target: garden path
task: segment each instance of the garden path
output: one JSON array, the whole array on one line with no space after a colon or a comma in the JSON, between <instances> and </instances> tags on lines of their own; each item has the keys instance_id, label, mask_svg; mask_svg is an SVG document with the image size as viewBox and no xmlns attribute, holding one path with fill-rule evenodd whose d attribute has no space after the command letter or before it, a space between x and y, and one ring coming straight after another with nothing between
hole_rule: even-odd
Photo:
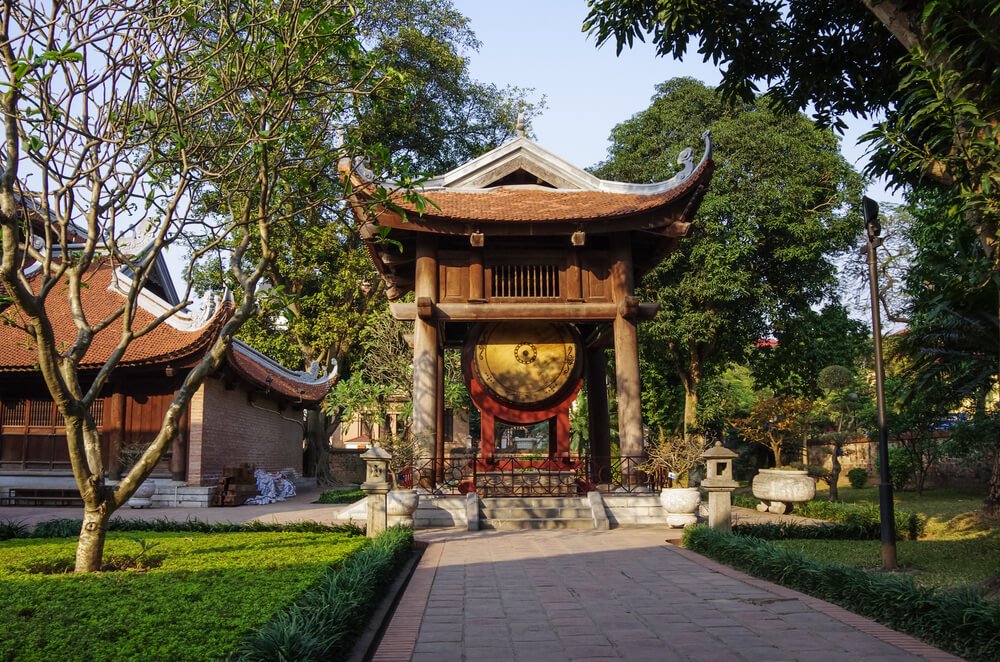
<instances>
[{"instance_id":1,"label":"garden path","mask_svg":"<svg viewBox=\"0 0 1000 662\"><path fill-rule=\"evenodd\" d=\"M881 662L958 659L902 634L817 599L740 573L665 541L679 536L664 526L593 531L564 530L464 532L444 529L417 531L417 538L429 543L375 654L374 661L477 661L638 660L642 662L676 660L808 660L877 660Z\"/></svg>"}]
</instances>

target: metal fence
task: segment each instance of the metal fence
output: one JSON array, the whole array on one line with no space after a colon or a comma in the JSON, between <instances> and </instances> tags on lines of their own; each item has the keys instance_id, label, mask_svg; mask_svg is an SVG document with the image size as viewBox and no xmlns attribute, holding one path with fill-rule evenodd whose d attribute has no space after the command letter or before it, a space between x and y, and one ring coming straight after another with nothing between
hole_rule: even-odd
<instances>
[{"instance_id":1,"label":"metal fence","mask_svg":"<svg viewBox=\"0 0 1000 662\"><path fill-rule=\"evenodd\" d=\"M474 491L484 497L501 496L570 496L597 490L603 493L627 493L652 489L657 490L663 487L640 469L644 457L622 456L603 457L587 455L558 458L535 458L523 456L498 456L483 458L471 455L423 461L397 477L400 485L408 487L421 487L437 495L461 495Z\"/></svg>"}]
</instances>

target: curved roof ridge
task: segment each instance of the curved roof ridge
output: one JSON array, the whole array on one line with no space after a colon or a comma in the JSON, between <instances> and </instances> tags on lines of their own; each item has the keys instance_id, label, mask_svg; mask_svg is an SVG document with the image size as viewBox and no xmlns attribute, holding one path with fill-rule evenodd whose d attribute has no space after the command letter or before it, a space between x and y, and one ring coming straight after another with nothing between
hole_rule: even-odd
<instances>
[{"instance_id":1,"label":"curved roof ridge","mask_svg":"<svg viewBox=\"0 0 1000 662\"><path fill-rule=\"evenodd\" d=\"M524 136L520 136L444 174L429 179L416 189L421 192L483 193L497 188L496 183L506 176L518 170L526 170L552 187L534 187L550 192L594 192L614 194L657 195L668 192L681 186L713 156L710 132L706 130L701 136L705 146L700 160L696 165L692 148L683 149L676 160L682 169L669 179L659 182L640 184L601 179L567 161ZM340 170L355 178L360 185L378 185L391 190L400 187L396 181L378 179L360 156L352 160L344 157Z\"/></svg>"},{"instance_id":2,"label":"curved roof ridge","mask_svg":"<svg viewBox=\"0 0 1000 662\"><path fill-rule=\"evenodd\" d=\"M323 400L338 375L338 367L335 361L331 372L324 376L314 375L310 372L291 370L242 341L234 338L227 351L228 364L240 377L249 382L292 401L296 401L304 405L314 406Z\"/></svg>"}]
</instances>

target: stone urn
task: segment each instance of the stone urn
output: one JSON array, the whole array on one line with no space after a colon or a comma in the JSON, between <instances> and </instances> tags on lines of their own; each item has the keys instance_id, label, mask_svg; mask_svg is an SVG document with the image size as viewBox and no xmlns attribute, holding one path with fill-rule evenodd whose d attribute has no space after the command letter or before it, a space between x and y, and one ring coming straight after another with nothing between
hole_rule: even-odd
<instances>
[{"instance_id":1,"label":"stone urn","mask_svg":"<svg viewBox=\"0 0 1000 662\"><path fill-rule=\"evenodd\" d=\"M387 526L400 525L406 526L412 528L414 524L413 515L418 506L419 500L419 496L416 490L401 489L389 491L386 496L387 500L386 504Z\"/></svg>"},{"instance_id":2,"label":"stone urn","mask_svg":"<svg viewBox=\"0 0 1000 662\"><path fill-rule=\"evenodd\" d=\"M785 514L791 512L794 503L800 503L809 501L815 497L815 480L809 476L807 471L803 470L777 469L762 469L754 478L752 484L752 494L762 502L756 508L762 512L770 512L778 514Z\"/></svg>"},{"instance_id":3,"label":"stone urn","mask_svg":"<svg viewBox=\"0 0 1000 662\"><path fill-rule=\"evenodd\" d=\"M146 480L140 485L126 503L131 508L147 508L152 506L152 498L156 491L156 484L155 480Z\"/></svg>"},{"instance_id":4,"label":"stone urn","mask_svg":"<svg viewBox=\"0 0 1000 662\"><path fill-rule=\"evenodd\" d=\"M701 501L700 491L696 487L679 488L664 488L660 494L660 501L666 516L666 523L672 527L681 527L697 524L697 514Z\"/></svg>"}]
</instances>

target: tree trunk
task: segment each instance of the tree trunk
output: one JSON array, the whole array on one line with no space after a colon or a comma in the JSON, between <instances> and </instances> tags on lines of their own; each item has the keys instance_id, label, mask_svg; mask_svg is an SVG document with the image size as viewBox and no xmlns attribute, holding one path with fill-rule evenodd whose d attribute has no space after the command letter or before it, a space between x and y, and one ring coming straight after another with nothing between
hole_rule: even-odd
<instances>
[{"instance_id":1,"label":"tree trunk","mask_svg":"<svg viewBox=\"0 0 1000 662\"><path fill-rule=\"evenodd\" d=\"M107 524L113 511L107 501L103 501L95 507L85 507L83 522L76 550L75 563L75 572L95 572L101 569L105 539L107 531Z\"/></svg>"},{"instance_id":2,"label":"tree trunk","mask_svg":"<svg viewBox=\"0 0 1000 662\"><path fill-rule=\"evenodd\" d=\"M986 498L983 505L983 510L986 515L1000 515L1000 444L994 449L994 454L990 480Z\"/></svg>"},{"instance_id":3,"label":"tree trunk","mask_svg":"<svg viewBox=\"0 0 1000 662\"><path fill-rule=\"evenodd\" d=\"M320 410L309 410L306 414L305 436L306 444L303 461L303 471L306 476L315 477L318 483L324 485L329 483L329 425L330 417Z\"/></svg>"},{"instance_id":4,"label":"tree trunk","mask_svg":"<svg viewBox=\"0 0 1000 662\"><path fill-rule=\"evenodd\" d=\"M685 400L683 428L685 438L687 438L698 429L697 420L698 402L699 398L697 386L688 387L687 382L685 382Z\"/></svg>"},{"instance_id":5,"label":"tree trunk","mask_svg":"<svg viewBox=\"0 0 1000 662\"><path fill-rule=\"evenodd\" d=\"M689 439L691 435L699 431L698 418L699 391L702 372L702 366L696 349L692 348L689 353L687 369L681 372L680 376L685 389L683 432L685 439Z\"/></svg>"},{"instance_id":6,"label":"tree trunk","mask_svg":"<svg viewBox=\"0 0 1000 662\"><path fill-rule=\"evenodd\" d=\"M833 452L831 462L831 468L829 486L829 501L835 502L839 501L838 481L841 470L841 465L839 459L839 455L841 451L841 446L840 442L835 442L833 446Z\"/></svg>"}]
</instances>

